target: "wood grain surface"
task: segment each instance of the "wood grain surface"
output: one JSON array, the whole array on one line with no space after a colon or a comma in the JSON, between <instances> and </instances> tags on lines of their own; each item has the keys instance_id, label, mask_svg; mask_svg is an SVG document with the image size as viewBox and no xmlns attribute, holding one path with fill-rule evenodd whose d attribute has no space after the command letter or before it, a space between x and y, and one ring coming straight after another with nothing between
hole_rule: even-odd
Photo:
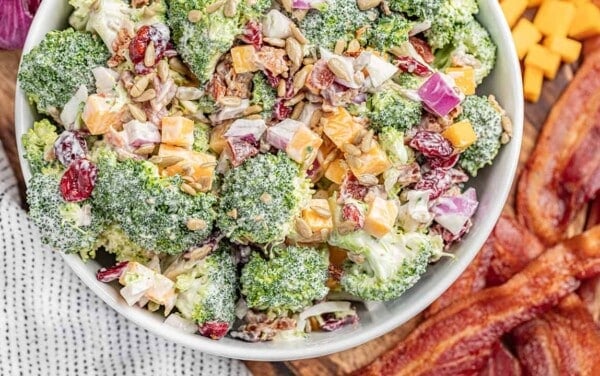
<instances>
[{"instance_id":1,"label":"wood grain surface","mask_svg":"<svg viewBox=\"0 0 600 376\"><path fill-rule=\"evenodd\" d=\"M360 367L369 363L380 354L402 339L417 325L421 318L416 317L405 325L377 339L350 350L324 357L313 359L277 363L257 362L247 362L245 363L256 376L287 375L325 376L346 374ZM24 187L19 167L14 130L13 101L16 73L20 54L16 52L10 52L0 51L0 137L13 167L20 179L21 188ZM534 146L538 131L552 106L566 85L572 78L576 64L562 67L557 79L551 82L546 82L540 103L534 104L527 104L525 113L526 117L523 145L521 155L521 165L525 161ZM512 194L506 205L506 210L511 210L514 199Z\"/></svg>"}]
</instances>

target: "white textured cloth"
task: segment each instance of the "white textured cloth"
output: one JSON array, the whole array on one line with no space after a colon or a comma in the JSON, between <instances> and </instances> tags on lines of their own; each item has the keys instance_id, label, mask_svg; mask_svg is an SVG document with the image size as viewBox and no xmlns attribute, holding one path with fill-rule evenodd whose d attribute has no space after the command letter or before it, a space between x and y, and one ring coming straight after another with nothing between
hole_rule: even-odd
<instances>
[{"instance_id":1,"label":"white textured cloth","mask_svg":"<svg viewBox=\"0 0 600 376\"><path fill-rule=\"evenodd\" d=\"M164 340L138 327L115 312L82 283L57 254L41 244L38 233L20 206L17 184L1 144L0 145L0 251L2 259L0 266L0 295L2 299L0 310L0 376L22 375L29 376L164 375L250 375L242 362L208 355Z\"/></svg>"}]
</instances>

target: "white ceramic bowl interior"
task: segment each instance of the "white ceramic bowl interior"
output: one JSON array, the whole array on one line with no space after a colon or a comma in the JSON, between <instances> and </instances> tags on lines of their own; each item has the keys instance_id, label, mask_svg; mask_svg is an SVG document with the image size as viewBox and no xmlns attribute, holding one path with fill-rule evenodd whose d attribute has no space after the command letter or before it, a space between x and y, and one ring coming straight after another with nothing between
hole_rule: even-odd
<instances>
[{"instance_id":1,"label":"white ceramic bowl interior","mask_svg":"<svg viewBox=\"0 0 600 376\"><path fill-rule=\"evenodd\" d=\"M514 134L512 141L502 149L493 166L485 169L470 184L476 188L480 199L480 205L471 231L460 244L452 249L457 259L445 258L430 267L419 283L397 300L380 305L373 310L360 312L361 320L357 326L344 328L332 333L312 333L308 339L290 342L247 343L229 338L214 341L198 335L186 334L164 324L161 316L136 307L129 307L121 297L115 285L98 282L94 276L100 265L94 261L83 263L77 255L62 255L66 262L79 277L103 300L121 314L142 327L167 339L204 352L232 358L266 361L278 361L317 357L355 347L380 336L403 324L419 313L444 292L463 271L474 257L488 236L500 214L510 189L516 169L521 142L523 122L523 102L520 67L513 45L509 28L505 22L497 0L480 0L480 11L478 18L491 34L498 47L498 59L496 68L480 88L479 94L494 94L506 110L513 122ZM44 0L33 22L24 49L25 53L39 43L48 31L65 27L70 10L66 0ZM15 122L22 167L27 180L31 174L24 158L20 136L29 128L38 116L22 91L17 87L15 102Z\"/></svg>"}]
</instances>

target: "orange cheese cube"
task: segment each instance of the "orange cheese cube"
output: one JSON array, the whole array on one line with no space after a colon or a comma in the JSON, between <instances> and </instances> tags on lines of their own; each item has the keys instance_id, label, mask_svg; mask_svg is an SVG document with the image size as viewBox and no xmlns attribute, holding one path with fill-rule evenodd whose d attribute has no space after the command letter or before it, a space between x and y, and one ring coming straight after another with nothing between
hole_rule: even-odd
<instances>
[{"instance_id":1,"label":"orange cheese cube","mask_svg":"<svg viewBox=\"0 0 600 376\"><path fill-rule=\"evenodd\" d=\"M192 147L194 140L194 122L191 120L181 116L172 116L162 118L161 139L162 143L183 147L189 149Z\"/></svg>"},{"instance_id":2,"label":"orange cheese cube","mask_svg":"<svg viewBox=\"0 0 600 376\"><path fill-rule=\"evenodd\" d=\"M333 112L327 113L322 117L321 121L323 125L323 131L339 149L345 144L352 142L363 127L362 125L355 120L345 108L341 107L337 107Z\"/></svg>"},{"instance_id":3,"label":"orange cheese cube","mask_svg":"<svg viewBox=\"0 0 600 376\"><path fill-rule=\"evenodd\" d=\"M318 232L324 229L331 230L333 229L333 222L328 199L311 199L309 205L302 210L302 218L314 232ZM329 215L324 215L324 213L328 213Z\"/></svg>"},{"instance_id":4,"label":"orange cheese cube","mask_svg":"<svg viewBox=\"0 0 600 376\"><path fill-rule=\"evenodd\" d=\"M244 45L242 46L237 46L232 48L230 52L231 52L233 67L236 73L239 74L258 71L260 68L257 63L254 46L250 45Z\"/></svg>"},{"instance_id":5,"label":"orange cheese cube","mask_svg":"<svg viewBox=\"0 0 600 376\"><path fill-rule=\"evenodd\" d=\"M368 174L376 176L380 175L391 167L391 163L386 154L377 143L373 142L373 147L369 151L358 156L350 156L346 155L347 162L354 175L358 177Z\"/></svg>"},{"instance_id":6,"label":"orange cheese cube","mask_svg":"<svg viewBox=\"0 0 600 376\"><path fill-rule=\"evenodd\" d=\"M538 101L540 97L543 84L543 74L542 70L532 66L526 66L524 72L524 79L523 83L524 87L524 97L529 101L534 103Z\"/></svg>"},{"instance_id":7,"label":"orange cheese cube","mask_svg":"<svg viewBox=\"0 0 600 376\"><path fill-rule=\"evenodd\" d=\"M453 124L447 128L442 132L443 137L450 141L455 148L460 149L465 149L467 148L477 141L477 136L471 124L468 120L464 120Z\"/></svg>"},{"instance_id":8,"label":"orange cheese cube","mask_svg":"<svg viewBox=\"0 0 600 376\"><path fill-rule=\"evenodd\" d=\"M576 8L574 19L568 32L569 37L581 40L587 38L600 34L600 9L594 3L588 2L580 3Z\"/></svg>"},{"instance_id":9,"label":"orange cheese cube","mask_svg":"<svg viewBox=\"0 0 600 376\"><path fill-rule=\"evenodd\" d=\"M549 36L544 40L543 45L549 49L549 50L558 54L561 56L563 62L568 63L572 63L576 61L579 57L582 49L582 44L575 40L564 37Z\"/></svg>"},{"instance_id":10,"label":"orange cheese cube","mask_svg":"<svg viewBox=\"0 0 600 376\"><path fill-rule=\"evenodd\" d=\"M291 159L304 166L310 166L314 161L316 157L323 140L314 132L305 126L300 126L288 144L285 151Z\"/></svg>"},{"instance_id":11,"label":"orange cheese cube","mask_svg":"<svg viewBox=\"0 0 600 376\"><path fill-rule=\"evenodd\" d=\"M325 172L325 177L332 182L336 184L341 184L349 169L347 163L342 159L337 159L330 164Z\"/></svg>"},{"instance_id":12,"label":"orange cheese cube","mask_svg":"<svg viewBox=\"0 0 600 376\"><path fill-rule=\"evenodd\" d=\"M525 59L525 66L531 66L539 69L543 71L545 77L551 80L555 78L559 68L561 60L560 55L551 51L545 47L537 44L531 47Z\"/></svg>"},{"instance_id":13,"label":"orange cheese cube","mask_svg":"<svg viewBox=\"0 0 600 376\"><path fill-rule=\"evenodd\" d=\"M576 14L576 8L574 4L566 1L544 1L538 10L534 19L534 24L539 31L546 36L553 35L566 37Z\"/></svg>"},{"instance_id":14,"label":"orange cheese cube","mask_svg":"<svg viewBox=\"0 0 600 376\"><path fill-rule=\"evenodd\" d=\"M227 145L227 139L223 136L227 131L230 124L226 123L222 123L214 127L210 135L209 147L214 153L221 154Z\"/></svg>"},{"instance_id":15,"label":"orange cheese cube","mask_svg":"<svg viewBox=\"0 0 600 376\"><path fill-rule=\"evenodd\" d=\"M99 135L107 133L111 127L116 126L121 123L121 111L116 109L115 108L115 102L114 98L106 97L100 94L91 94L87 99L82 114L82 119L89 131L93 135Z\"/></svg>"},{"instance_id":16,"label":"orange cheese cube","mask_svg":"<svg viewBox=\"0 0 600 376\"><path fill-rule=\"evenodd\" d=\"M476 89L475 76L473 67L451 67L446 69L446 74L453 78L458 88L466 95L474 95Z\"/></svg>"},{"instance_id":17,"label":"orange cheese cube","mask_svg":"<svg viewBox=\"0 0 600 376\"><path fill-rule=\"evenodd\" d=\"M174 164L163 169L167 176L174 176L178 175L191 177L201 186L203 191L207 191L211 189L214 178L217 161L215 156L211 154L192 151L186 149L165 144L161 144L158 153L158 157L178 157L184 159Z\"/></svg>"},{"instance_id":18,"label":"orange cheese cube","mask_svg":"<svg viewBox=\"0 0 600 376\"><path fill-rule=\"evenodd\" d=\"M502 0L500 5L508 24L512 28L525 11L528 5L528 0Z\"/></svg>"},{"instance_id":19,"label":"orange cheese cube","mask_svg":"<svg viewBox=\"0 0 600 376\"><path fill-rule=\"evenodd\" d=\"M528 8L536 7L540 5L544 0L528 0L527 5Z\"/></svg>"},{"instance_id":20,"label":"orange cheese cube","mask_svg":"<svg viewBox=\"0 0 600 376\"><path fill-rule=\"evenodd\" d=\"M531 47L541 41L542 35L533 24L528 19L522 18L517 24L512 31L512 35L519 59L522 60L526 55Z\"/></svg>"},{"instance_id":21,"label":"orange cheese cube","mask_svg":"<svg viewBox=\"0 0 600 376\"><path fill-rule=\"evenodd\" d=\"M390 200L386 200L379 197L376 197L370 204L365 221L364 230L371 235L378 238L383 237L391 231L394 225L398 215L398 208L394 202Z\"/></svg>"}]
</instances>

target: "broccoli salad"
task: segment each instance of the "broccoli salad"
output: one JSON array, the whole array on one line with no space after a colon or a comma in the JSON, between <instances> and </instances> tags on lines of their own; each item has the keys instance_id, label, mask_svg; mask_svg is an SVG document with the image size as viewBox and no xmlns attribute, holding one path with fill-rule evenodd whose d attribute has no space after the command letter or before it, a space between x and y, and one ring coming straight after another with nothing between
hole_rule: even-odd
<instances>
[{"instance_id":1,"label":"broccoli salad","mask_svg":"<svg viewBox=\"0 0 600 376\"><path fill-rule=\"evenodd\" d=\"M61 252L79 254L83 260L99 258L104 266L97 273L98 280L116 285L127 303L163 313L167 324L214 339L228 336L249 342L302 338L312 331L333 331L359 322L358 309L398 298L424 275L429 265L447 254L468 232L478 205L477 192L468 184L511 138L511 122L493 96L477 96L476 88L495 66L496 48L486 29L473 17L478 11L477 0L131 0L68 0L73 9L67 29L49 32L38 46L24 56L18 81L41 117L21 138L32 175L27 192L30 215L46 244Z\"/></svg>"}]
</instances>

